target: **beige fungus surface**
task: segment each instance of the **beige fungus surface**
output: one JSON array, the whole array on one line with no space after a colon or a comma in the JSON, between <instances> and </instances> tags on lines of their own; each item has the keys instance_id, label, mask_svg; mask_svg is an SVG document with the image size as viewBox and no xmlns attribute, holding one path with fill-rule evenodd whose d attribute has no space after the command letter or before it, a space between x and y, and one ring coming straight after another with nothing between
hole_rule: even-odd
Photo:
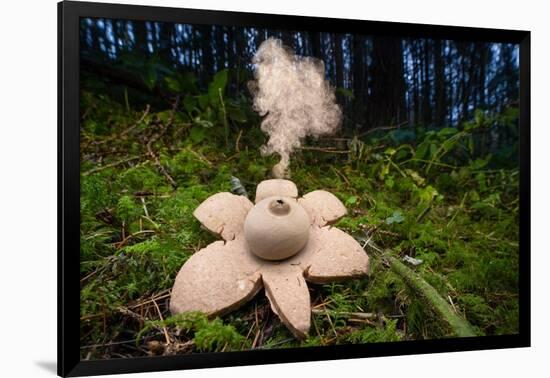
<instances>
[{"instance_id":1,"label":"beige fungus surface","mask_svg":"<svg viewBox=\"0 0 550 378\"><path fill-rule=\"evenodd\" d=\"M243 227L247 214L254 206L247 198L229 193L218 193L208 198L193 213L204 227L225 240L212 243L189 258L179 271L172 289L170 307L173 314L191 311L200 311L212 316L225 314L237 308L250 299L263 287L273 310L296 338L304 338L309 331L311 313L309 292L306 281L317 283L325 283L366 276L369 271L369 257L353 237L331 225L346 214L345 206L331 193L320 190L313 191L299 198L295 184L288 180L277 179L262 181L257 187L256 202L271 196L289 197L305 210L311 222L308 241L304 247L292 257L278 261L271 261L259 258L252 253L244 236Z\"/></svg>"}]
</instances>

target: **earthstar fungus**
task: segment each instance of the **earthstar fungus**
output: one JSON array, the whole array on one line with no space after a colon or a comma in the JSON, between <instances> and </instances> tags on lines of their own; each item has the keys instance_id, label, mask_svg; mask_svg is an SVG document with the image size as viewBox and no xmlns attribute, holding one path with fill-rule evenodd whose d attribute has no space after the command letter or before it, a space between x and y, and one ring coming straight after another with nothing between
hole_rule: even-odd
<instances>
[{"instance_id":1,"label":"earthstar fungus","mask_svg":"<svg viewBox=\"0 0 550 378\"><path fill-rule=\"evenodd\" d=\"M173 314L191 311L200 311L210 316L223 315L238 308L250 299L263 287L273 310L297 338L304 338L310 329L311 308L309 292L306 281L314 283L326 283L367 275L369 271L369 257L353 237L331 225L346 214L345 206L331 193L321 190L315 190L298 199L298 190L293 182L281 179L262 181L257 187L255 205L245 197L225 192L213 195L200 204L193 214L206 229L221 237L225 241L216 241L191 256L178 272L171 294L170 309Z\"/></svg>"}]
</instances>

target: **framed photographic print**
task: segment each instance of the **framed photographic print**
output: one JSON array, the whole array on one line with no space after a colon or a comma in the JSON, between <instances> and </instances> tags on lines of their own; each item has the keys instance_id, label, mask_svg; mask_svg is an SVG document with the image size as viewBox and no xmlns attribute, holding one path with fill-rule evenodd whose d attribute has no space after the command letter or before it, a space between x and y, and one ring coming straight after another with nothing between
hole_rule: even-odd
<instances>
[{"instance_id":1,"label":"framed photographic print","mask_svg":"<svg viewBox=\"0 0 550 378\"><path fill-rule=\"evenodd\" d=\"M530 87L530 33L519 31L108 4L60 2L59 9L59 305L58 375L73 376L486 349L530 346Z\"/></svg>"}]
</instances>

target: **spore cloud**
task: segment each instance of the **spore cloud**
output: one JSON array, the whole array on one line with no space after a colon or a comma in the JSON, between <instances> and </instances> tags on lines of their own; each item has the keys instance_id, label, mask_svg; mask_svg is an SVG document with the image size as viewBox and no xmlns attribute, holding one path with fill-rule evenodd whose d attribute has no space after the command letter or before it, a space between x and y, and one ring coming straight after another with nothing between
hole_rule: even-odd
<instances>
[{"instance_id":1,"label":"spore cloud","mask_svg":"<svg viewBox=\"0 0 550 378\"><path fill-rule=\"evenodd\" d=\"M267 143L261 147L261 154L266 155L277 153L281 158L280 162L273 168L272 173L274 177L281 178L287 175L291 154L295 149L300 147L306 136L318 137L322 135L332 134L341 126L342 112L336 101L334 90L325 78L324 63L319 59L295 55L293 51L283 45L281 40L269 38L261 44L253 59L255 80L249 83L249 87L254 97L254 109L263 117L261 128L269 137Z\"/></svg>"}]
</instances>

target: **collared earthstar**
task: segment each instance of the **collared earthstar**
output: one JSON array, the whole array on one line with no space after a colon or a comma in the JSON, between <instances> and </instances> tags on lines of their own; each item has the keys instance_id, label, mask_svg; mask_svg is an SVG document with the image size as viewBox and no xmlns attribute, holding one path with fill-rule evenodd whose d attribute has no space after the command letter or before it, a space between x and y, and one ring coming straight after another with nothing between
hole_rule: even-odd
<instances>
[{"instance_id":1,"label":"collared earthstar","mask_svg":"<svg viewBox=\"0 0 550 378\"><path fill-rule=\"evenodd\" d=\"M346 209L340 200L327 191L317 190L298 198L298 189L292 181L280 179L264 180L257 186L255 205L245 197L225 192L214 194L199 205L194 214L204 227L224 240L211 243L191 256L180 269L171 292L170 309L173 314L194 311L203 312L210 316L224 315L238 308L253 297L263 287L274 312L298 339L305 338L310 328L311 306L307 282L322 284L365 276L369 273L369 257L354 238L332 225L346 214Z\"/></svg>"}]
</instances>

